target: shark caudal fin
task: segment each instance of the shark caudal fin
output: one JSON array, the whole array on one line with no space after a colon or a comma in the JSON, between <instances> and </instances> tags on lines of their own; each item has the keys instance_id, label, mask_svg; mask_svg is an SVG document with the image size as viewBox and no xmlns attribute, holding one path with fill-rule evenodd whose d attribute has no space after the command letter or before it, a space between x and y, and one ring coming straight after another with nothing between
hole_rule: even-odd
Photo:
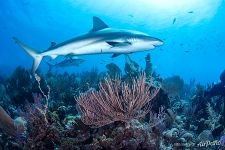
<instances>
[{"instance_id":1,"label":"shark caudal fin","mask_svg":"<svg viewBox=\"0 0 225 150\"><path fill-rule=\"evenodd\" d=\"M35 72L40 64L42 60L43 56L42 55L35 52L34 50L23 43L18 39L14 37L13 38L15 42L16 43L22 48L33 58L33 62L32 71Z\"/></svg>"}]
</instances>

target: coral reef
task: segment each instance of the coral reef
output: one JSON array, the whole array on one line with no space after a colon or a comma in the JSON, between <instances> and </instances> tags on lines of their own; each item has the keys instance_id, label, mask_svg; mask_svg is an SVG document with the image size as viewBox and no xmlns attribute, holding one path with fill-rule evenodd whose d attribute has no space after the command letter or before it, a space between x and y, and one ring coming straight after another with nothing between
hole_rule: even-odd
<instances>
[{"instance_id":1,"label":"coral reef","mask_svg":"<svg viewBox=\"0 0 225 150\"><path fill-rule=\"evenodd\" d=\"M186 83L178 76L174 76L164 79L154 73L152 66L150 55L148 54L145 59L145 70L141 70L138 64L128 56L126 55L125 74L122 74L120 69L115 64L111 63L106 66L107 72L100 72L95 68L90 71L74 74L65 73L61 74L54 74L50 72L46 74L41 73L34 75L22 67L18 67L11 76L6 79L1 79L0 86L0 149L67 149L98 150L102 149L113 150L155 150L182 149L186 150L209 149L224 149L225 103L224 89L225 71L220 75L220 83L209 85L206 89L205 85L195 84L195 80L191 80L190 83Z\"/></svg>"},{"instance_id":2,"label":"coral reef","mask_svg":"<svg viewBox=\"0 0 225 150\"><path fill-rule=\"evenodd\" d=\"M11 101L10 100L9 96L7 94L5 86L2 84L0 84L0 105L4 107L5 106L8 104L10 104Z\"/></svg>"},{"instance_id":3,"label":"coral reef","mask_svg":"<svg viewBox=\"0 0 225 150\"><path fill-rule=\"evenodd\" d=\"M138 63L137 63L131 59L127 54L126 57L126 61L124 70L126 74L126 78L129 80L131 80L132 77L134 77L138 76L140 72Z\"/></svg>"},{"instance_id":4,"label":"coral reef","mask_svg":"<svg viewBox=\"0 0 225 150\"><path fill-rule=\"evenodd\" d=\"M151 60L150 54L148 53L145 58L146 65L145 66L145 70L146 76L148 79L151 75L152 77L153 70Z\"/></svg>"},{"instance_id":5,"label":"coral reef","mask_svg":"<svg viewBox=\"0 0 225 150\"><path fill-rule=\"evenodd\" d=\"M6 133L11 135L14 136L18 136L24 132L25 125L21 121L20 122L18 118L14 120L6 113L4 109L0 106L0 129L1 129L6 132Z\"/></svg>"},{"instance_id":6,"label":"coral reef","mask_svg":"<svg viewBox=\"0 0 225 150\"><path fill-rule=\"evenodd\" d=\"M95 127L100 127L113 122L117 121L121 121L125 122L129 127L129 122L133 119L138 119L136 118L144 117L150 110L149 106L149 102L156 96L160 88L156 87L152 87L153 83L147 84L144 82L146 81L145 74L143 74L137 79L133 79L131 86L127 83L123 82L118 78L114 80L109 78L99 84L99 91L90 91L76 98L77 103L79 107L81 114L81 118L84 123L88 125L91 125ZM154 88L151 90L149 89Z\"/></svg>"},{"instance_id":7,"label":"coral reef","mask_svg":"<svg viewBox=\"0 0 225 150\"><path fill-rule=\"evenodd\" d=\"M35 82L32 79L32 77L29 72L25 69L21 67L17 67L15 71L13 73L10 78L7 79L6 83L6 87L7 93L10 93L9 96L12 102L16 104L20 104L30 100L32 99L32 92L34 92L34 89L32 89L33 86L31 85Z\"/></svg>"},{"instance_id":8,"label":"coral reef","mask_svg":"<svg viewBox=\"0 0 225 150\"><path fill-rule=\"evenodd\" d=\"M121 76L121 71L119 67L114 63L110 63L106 65L106 67L108 70L107 69L107 74L108 74L110 78L115 78Z\"/></svg>"},{"instance_id":9,"label":"coral reef","mask_svg":"<svg viewBox=\"0 0 225 150\"><path fill-rule=\"evenodd\" d=\"M173 77L169 77L163 80L162 82L162 86L163 90L167 92L168 95L174 97L179 96L180 92L184 85L184 81L178 76L171 76Z\"/></svg>"}]
</instances>

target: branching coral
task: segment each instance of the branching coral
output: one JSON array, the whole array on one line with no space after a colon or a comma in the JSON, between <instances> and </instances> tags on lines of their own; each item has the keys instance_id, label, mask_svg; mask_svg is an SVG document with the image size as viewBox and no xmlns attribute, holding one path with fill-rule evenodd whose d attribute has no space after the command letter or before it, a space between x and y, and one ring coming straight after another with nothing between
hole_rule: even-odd
<instances>
[{"instance_id":1,"label":"branching coral","mask_svg":"<svg viewBox=\"0 0 225 150\"><path fill-rule=\"evenodd\" d=\"M73 74L63 73L65 74L56 74L58 75L49 74L48 78L46 80L48 84L51 88L51 98L55 100L53 101L60 105L64 105L74 104L74 98L73 98L78 89L79 89L81 80L77 75Z\"/></svg>"},{"instance_id":2,"label":"branching coral","mask_svg":"<svg viewBox=\"0 0 225 150\"><path fill-rule=\"evenodd\" d=\"M124 70L128 79L128 80L132 78L133 77L137 77L139 73L139 67L138 63L137 63L131 59L127 54L126 56L126 61Z\"/></svg>"},{"instance_id":3,"label":"branching coral","mask_svg":"<svg viewBox=\"0 0 225 150\"><path fill-rule=\"evenodd\" d=\"M119 67L114 63L110 63L106 65L107 70L107 74L112 78L115 78L121 75L121 71Z\"/></svg>"},{"instance_id":4,"label":"branching coral","mask_svg":"<svg viewBox=\"0 0 225 150\"><path fill-rule=\"evenodd\" d=\"M160 88L158 87L153 87L152 88L153 84L152 80L149 85L145 83L146 78L144 74L142 74L136 79L134 78L131 85L125 82L123 82L118 78L114 80L110 78L105 79L105 81L99 84L99 91L90 91L80 96L75 98L81 113L81 118L84 123L91 126L96 127L100 127L111 123L116 121L120 121L125 122L129 127L129 122L133 119L143 117L147 114L150 110L149 102L156 96Z\"/></svg>"},{"instance_id":5,"label":"branching coral","mask_svg":"<svg viewBox=\"0 0 225 150\"><path fill-rule=\"evenodd\" d=\"M11 77L6 80L6 89L7 93L9 96L12 102L16 104L22 104L26 102L24 101L27 101L32 98L32 84L33 84L31 76L29 70L28 72L25 68L19 67L16 68L16 69L11 76Z\"/></svg>"},{"instance_id":6,"label":"branching coral","mask_svg":"<svg viewBox=\"0 0 225 150\"><path fill-rule=\"evenodd\" d=\"M8 95L7 94L6 89L4 85L0 83L0 102L1 106L5 106L9 104L10 103L10 99Z\"/></svg>"},{"instance_id":7,"label":"branching coral","mask_svg":"<svg viewBox=\"0 0 225 150\"><path fill-rule=\"evenodd\" d=\"M45 97L46 103L47 104L43 105L44 108L42 109L36 106L36 109L42 114L43 114L44 117L46 122L48 122L47 119L46 115L48 110L48 105L50 97L50 88L47 84L48 92L47 96L42 89L41 86L40 80L41 81L40 75L39 77L36 73L35 75L35 78L38 84L38 87L43 96ZM40 104L40 98L41 100L40 94L38 98L38 95L34 95L34 103L35 101L37 105L38 101Z\"/></svg>"},{"instance_id":8,"label":"branching coral","mask_svg":"<svg viewBox=\"0 0 225 150\"><path fill-rule=\"evenodd\" d=\"M151 57L149 53L148 53L145 58L146 65L145 66L145 72L147 77L150 77L152 75L153 71L151 60Z\"/></svg>"},{"instance_id":9,"label":"branching coral","mask_svg":"<svg viewBox=\"0 0 225 150\"><path fill-rule=\"evenodd\" d=\"M81 81L79 85L80 87L79 86L80 91L85 91L91 88L95 88L98 82L100 74L99 76L99 72L97 68L94 68L90 71L86 71L81 74L80 73L80 77Z\"/></svg>"},{"instance_id":10,"label":"branching coral","mask_svg":"<svg viewBox=\"0 0 225 150\"><path fill-rule=\"evenodd\" d=\"M217 113L216 113L212 106L211 107L210 103L207 103L207 105L206 110L209 116L208 117L207 123L211 128L212 130L216 128L215 127L219 124L219 119L220 121L221 115Z\"/></svg>"},{"instance_id":11,"label":"branching coral","mask_svg":"<svg viewBox=\"0 0 225 150\"><path fill-rule=\"evenodd\" d=\"M164 109L165 109L162 105L159 109L159 112L157 113L152 113L154 112L150 111L149 123L150 127L154 127L157 126L157 125L162 123L165 119L165 114L166 116Z\"/></svg>"},{"instance_id":12,"label":"branching coral","mask_svg":"<svg viewBox=\"0 0 225 150\"><path fill-rule=\"evenodd\" d=\"M40 95L35 94L34 97L35 100L35 104L28 104L24 112L21 112L21 116L23 116L27 122L27 134L26 132L27 140L24 146L25 149L54 149L55 145L59 144L60 134L59 129L56 124L56 120L52 117L47 116L47 110L45 106L46 105L41 104L42 98Z\"/></svg>"},{"instance_id":13,"label":"branching coral","mask_svg":"<svg viewBox=\"0 0 225 150\"><path fill-rule=\"evenodd\" d=\"M93 140L93 144L92 144L87 148L90 149L101 149L120 150L142 150L140 149L147 150L158 150L159 148L159 142L160 138L155 136L154 134L148 132L148 125L144 124L141 123L136 120L132 120L131 127L127 129L122 127L115 127L110 129L110 132L104 132L104 134L97 133L94 138Z\"/></svg>"}]
</instances>

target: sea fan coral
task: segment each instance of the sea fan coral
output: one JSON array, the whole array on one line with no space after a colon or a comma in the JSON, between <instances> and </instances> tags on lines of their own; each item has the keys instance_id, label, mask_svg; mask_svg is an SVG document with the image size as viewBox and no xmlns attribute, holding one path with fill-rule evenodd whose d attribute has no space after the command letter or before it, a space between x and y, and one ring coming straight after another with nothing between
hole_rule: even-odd
<instances>
[{"instance_id":1,"label":"sea fan coral","mask_svg":"<svg viewBox=\"0 0 225 150\"><path fill-rule=\"evenodd\" d=\"M118 121L126 122L129 128L129 122L133 119L143 117L147 114L150 110L149 102L156 96L160 88L151 86L153 85L152 79L149 84L146 84L146 79L145 74L141 74L137 79L133 78L132 84L128 84L127 82L123 82L122 80L118 78L114 80L110 78L106 78L104 81L99 84L99 91L90 91L75 98L77 102L79 109L81 113L81 118L83 122L87 125L91 125L93 127L100 127L113 122Z\"/></svg>"},{"instance_id":2,"label":"sea fan coral","mask_svg":"<svg viewBox=\"0 0 225 150\"><path fill-rule=\"evenodd\" d=\"M221 117L221 115L216 112L213 108L210 103L207 103L206 112L207 110L208 116L208 120L206 122L210 127L211 129L215 129L216 127L219 123L219 121Z\"/></svg>"}]
</instances>

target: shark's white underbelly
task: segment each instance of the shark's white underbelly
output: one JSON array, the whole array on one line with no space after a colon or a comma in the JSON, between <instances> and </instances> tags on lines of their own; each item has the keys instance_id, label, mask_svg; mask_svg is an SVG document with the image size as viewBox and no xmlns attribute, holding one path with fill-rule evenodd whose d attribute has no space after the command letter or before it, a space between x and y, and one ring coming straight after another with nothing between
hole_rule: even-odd
<instances>
[{"instance_id":1,"label":"shark's white underbelly","mask_svg":"<svg viewBox=\"0 0 225 150\"><path fill-rule=\"evenodd\" d=\"M81 46L77 47L77 45L73 44L63 46L53 50L43 53L43 55L48 56L52 56L69 55L85 55L94 54L98 54L103 53L101 54L114 53L125 53L129 50L127 49L122 48L116 47L118 48L113 47L105 42L95 42L97 43L88 44Z\"/></svg>"},{"instance_id":2,"label":"shark's white underbelly","mask_svg":"<svg viewBox=\"0 0 225 150\"><path fill-rule=\"evenodd\" d=\"M76 49L72 49L71 53L72 52L75 55L81 55L94 54L105 53L109 53L111 48L111 46L104 42L96 42L98 43L90 44L87 45Z\"/></svg>"},{"instance_id":3,"label":"shark's white underbelly","mask_svg":"<svg viewBox=\"0 0 225 150\"><path fill-rule=\"evenodd\" d=\"M113 47L105 42L100 42L102 43L97 43L86 46L80 47L82 48L75 49L71 51L74 55L82 55L95 54L99 54L103 53L101 54L116 53L129 53L132 48L132 46L128 47Z\"/></svg>"}]
</instances>

